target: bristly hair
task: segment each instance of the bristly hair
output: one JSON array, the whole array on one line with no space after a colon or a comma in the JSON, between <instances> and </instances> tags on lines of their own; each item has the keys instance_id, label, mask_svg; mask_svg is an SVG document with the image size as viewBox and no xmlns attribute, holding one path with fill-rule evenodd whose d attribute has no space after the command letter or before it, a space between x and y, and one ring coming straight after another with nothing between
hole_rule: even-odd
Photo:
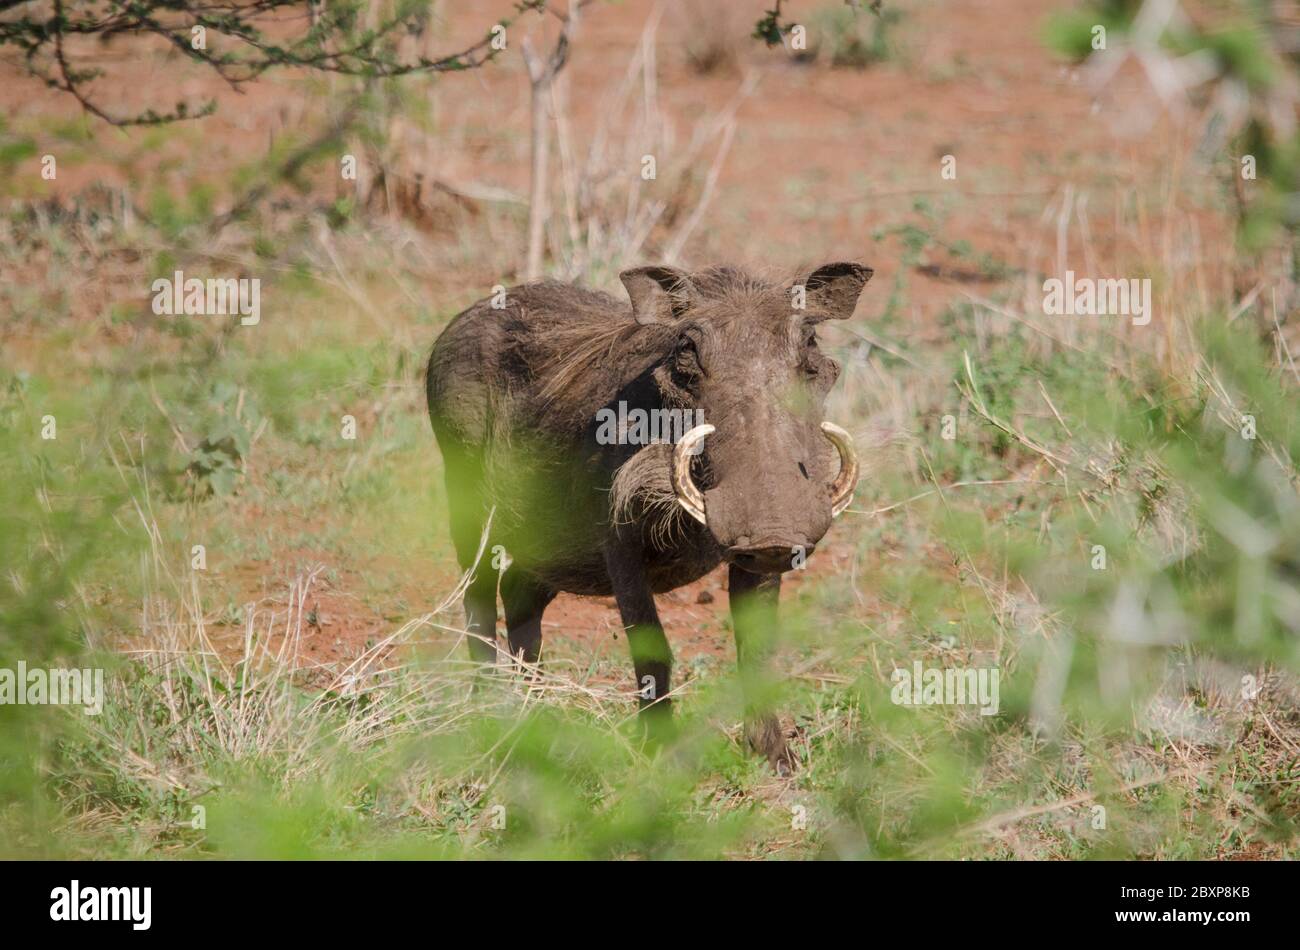
<instances>
[{"instance_id":1,"label":"bristly hair","mask_svg":"<svg viewBox=\"0 0 1300 950\"><path fill-rule=\"evenodd\" d=\"M599 323L576 321L555 324L537 337L536 342L543 346L543 354L536 367L538 377L546 380L540 393L544 407L551 408L558 404L569 406L586 406L591 400L591 394L583 389L594 389L602 380L601 369L616 360L626 360L630 352L639 371L653 364L670 348L676 334L671 325L642 325L630 320L607 317Z\"/></svg>"},{"instance_id":2,"label":"bristly hair","mask_svg":"<svg viewBox=\"0 0 1300 950\"><path fill-rule=\"evenodd\" d=\"M549 411L559 407L592 410L596 391L607 379L601 370L618 360L635 376L665 357L671 350L678 331L673 323L641 324L634 321L624 304L618 304L608 295L583 290L587 302L600 308L584 309L579 319L557 320L535 330L531 341L542 351L533 367L535 378L544 381L539 393L543 407ZM770 293L777 285L771 281L735 267L719 265L690 275L692 285L705 303L733 300L742 305L748 300ZM743 305L735 308L707 307L707 312L715 319L727 315L745 313Z\"/></svg>"},{"instance_id":3,"label":"bristly hair","mask_svg":"<svg viewBox=\"0 0 1300 950\"><path fill-rule=\"evenodd\" d=\"M735 295L741 296L766 293L774 289L776 285L768 279L733 266L723 265L708 268L692 275L692 283L705 299L720 299Z\"/></svg>"},{"instance_id":4,"label":"bristly hair","mask_svg":"<svg viewBox=\"0 0 1300 950\"><path fill-rule=\"evenodd\" d=\"M654 547L666 550L684 539L689 517L678 503L669 475L673 448L671 444L655 442L643 448L617 470L611 489L611 520L617 531L625 526L640 524L643 535Z\"/></svg>"}]
</instances>

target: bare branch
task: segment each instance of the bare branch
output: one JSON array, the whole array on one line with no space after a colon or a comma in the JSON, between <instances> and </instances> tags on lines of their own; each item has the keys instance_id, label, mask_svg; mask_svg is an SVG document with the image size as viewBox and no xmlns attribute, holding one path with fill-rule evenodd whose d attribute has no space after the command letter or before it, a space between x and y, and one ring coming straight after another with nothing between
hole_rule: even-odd
<instances>
[{"instance_id":1,"label":"bare branch","mask_svg":"<svg viewBox=\"0 0 1300 950\"><path fill-rule=\"evenodd\" d=\"M357 25L354 7L324 7L309 0L257 0L244 4L218 0L136 0L126 3L97 0L55 0L52 16L38 15L39 7L33 0L0 0L0 49L12 45L21 52L27 73L76 99L83 110L114 126L152 125L202 117L216 110L215 100L196 106L182 102L170 111L160 113L151 108L138 115L115 115L98 100L89 88L104 70L77 67L68 37L130 40L151 35L163 39L172 49L216 72L233 90L275 68L300 68L368 78L392 78L405 75L462 71L480 68L502 52L494 43L496 27L506 27L528 12L545 13L547 0L516 0L513 15L494 24L480 39L455 52L436 58L400 59L395 52L397 39L405 32L424 29L422 8L403 8L373 29ZM284 11L301 8L305 31L286 42L264 35L258 24L273 17L277 25L285 24ZM219 51L195 47L191 34L197 26L223 39L230 48Z\"/></svg>"},{"instance_id":2,"label":"bare branch","mask_svg":"<svg viewBox=\"0 0 1300 950\"><path fill-rule=\"evenodd\" d=\"M549 211L547 197L549 162L549 117L547 111L552 83L567 62L569 49L578 27L583 2L573 2L565 14L559 16L563 25L551 53L543 60L526 38L521 45L521 53L525 62L531 86L531 141L530 204L525 279L534 280L541 276L545 239L545 227Z\"/></svg>"}]
</instances>

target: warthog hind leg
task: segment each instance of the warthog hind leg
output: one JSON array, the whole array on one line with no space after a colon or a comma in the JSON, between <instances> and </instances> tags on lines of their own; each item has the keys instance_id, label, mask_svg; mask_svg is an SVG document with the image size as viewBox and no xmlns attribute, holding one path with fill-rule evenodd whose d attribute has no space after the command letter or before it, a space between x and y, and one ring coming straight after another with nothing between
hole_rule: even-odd
<instances>
[{"instance_id":1,"label":"warthog hind leg","mask_svg":"<svg viewBox=\"0 0 1300 950\"><path fill-rule=\"evenodd\" d=\"M504 606L510 653L529 664L536 664L540 656L542 636L541 622L544 611L556 594L530 574L512 565L502 576L501 593Z\"/></svg>"}]
</instances>

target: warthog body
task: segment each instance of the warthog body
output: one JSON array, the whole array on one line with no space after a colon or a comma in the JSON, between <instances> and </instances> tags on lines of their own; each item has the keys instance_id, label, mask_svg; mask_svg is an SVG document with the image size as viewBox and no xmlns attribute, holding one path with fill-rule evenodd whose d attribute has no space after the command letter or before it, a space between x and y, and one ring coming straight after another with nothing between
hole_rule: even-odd
<instances>
[{"instance_id":1,"label":"warthog body","mask_svg":"<svg viewBox=\"0 0 1300 950\"><path fill-rule=\"evenodd\" d=\"M748 739L780 769L792 764L776 719L759 705L756 677L770 643L781 574L811 552L852 493L857 468L845 433L823 421L824 398L838 375L838 365L818 351L813 327L822 320L848 318L871 271L857 264L831 264L793 285L775 285L726 267L692 274L658 266L622 273L632 306L603 293L548 281L509 289L497 304L484 299L456 317L435 343L427 374L428 407L445 463L453 541L463 569L477 566L465 598L471 653L485 662L495 657L497 574L487 566L498 544L511 558L499 580L511 653L535 663L540 653L542 612L558 591L615 596L626 629L648 725L666 723L671 657L652 595L688 584L727 560L739 664L752 700L746 714ZM637 429L611 437L611 418L627 419L634 410L687 418L691 430L671 429L673 442L640 443Z\"/></svg>"}]
</instances>

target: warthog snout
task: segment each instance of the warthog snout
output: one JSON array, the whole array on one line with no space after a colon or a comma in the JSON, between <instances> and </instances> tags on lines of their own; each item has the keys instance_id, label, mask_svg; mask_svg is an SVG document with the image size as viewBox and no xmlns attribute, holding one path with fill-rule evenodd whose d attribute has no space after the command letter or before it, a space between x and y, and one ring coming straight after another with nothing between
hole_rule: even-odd
<instances>
[{"instance_id":1,"label":"warthog snout","mask_svg":"<svg viewBox=\"0 0 1300 950\"><path fill-rule=\"evenodd\" d=\"M802 519L804 530L796 528L790 516L792 512L778 500L765 510L736 513L729 510L722 517L710 517L709 504L691 474L692 462L702 451L704 440L717 429L709 424L697 426L684 434L674 450L671 475L674 492L681 507L699 522L709 527L728 562L754 573L777 573L789 570L811 554L833 517L837 516L850 504L859 476L859 468L851 437L843 428L823 421L819 429L835 448L839 458L839 469L833 480L826 486L807 486L812 497L807 506L816 511ZM797 468L806 475L807 467L800 461Z\"/></svg>"},{"instance_id":2,"label":"warthog snout","mask_svg":"<svg viewBox=\"0 0 1300 950\"><path fill-rule=\"evenodd\" d=\"M747 571L759 574L778 573L790 570L795 564L797 558L808 558L816 546L805 541L781 541L775 542L765 541L755 544L739 544L725 550L724 555L727 561Z\"/></svg>"}]
</instances>

